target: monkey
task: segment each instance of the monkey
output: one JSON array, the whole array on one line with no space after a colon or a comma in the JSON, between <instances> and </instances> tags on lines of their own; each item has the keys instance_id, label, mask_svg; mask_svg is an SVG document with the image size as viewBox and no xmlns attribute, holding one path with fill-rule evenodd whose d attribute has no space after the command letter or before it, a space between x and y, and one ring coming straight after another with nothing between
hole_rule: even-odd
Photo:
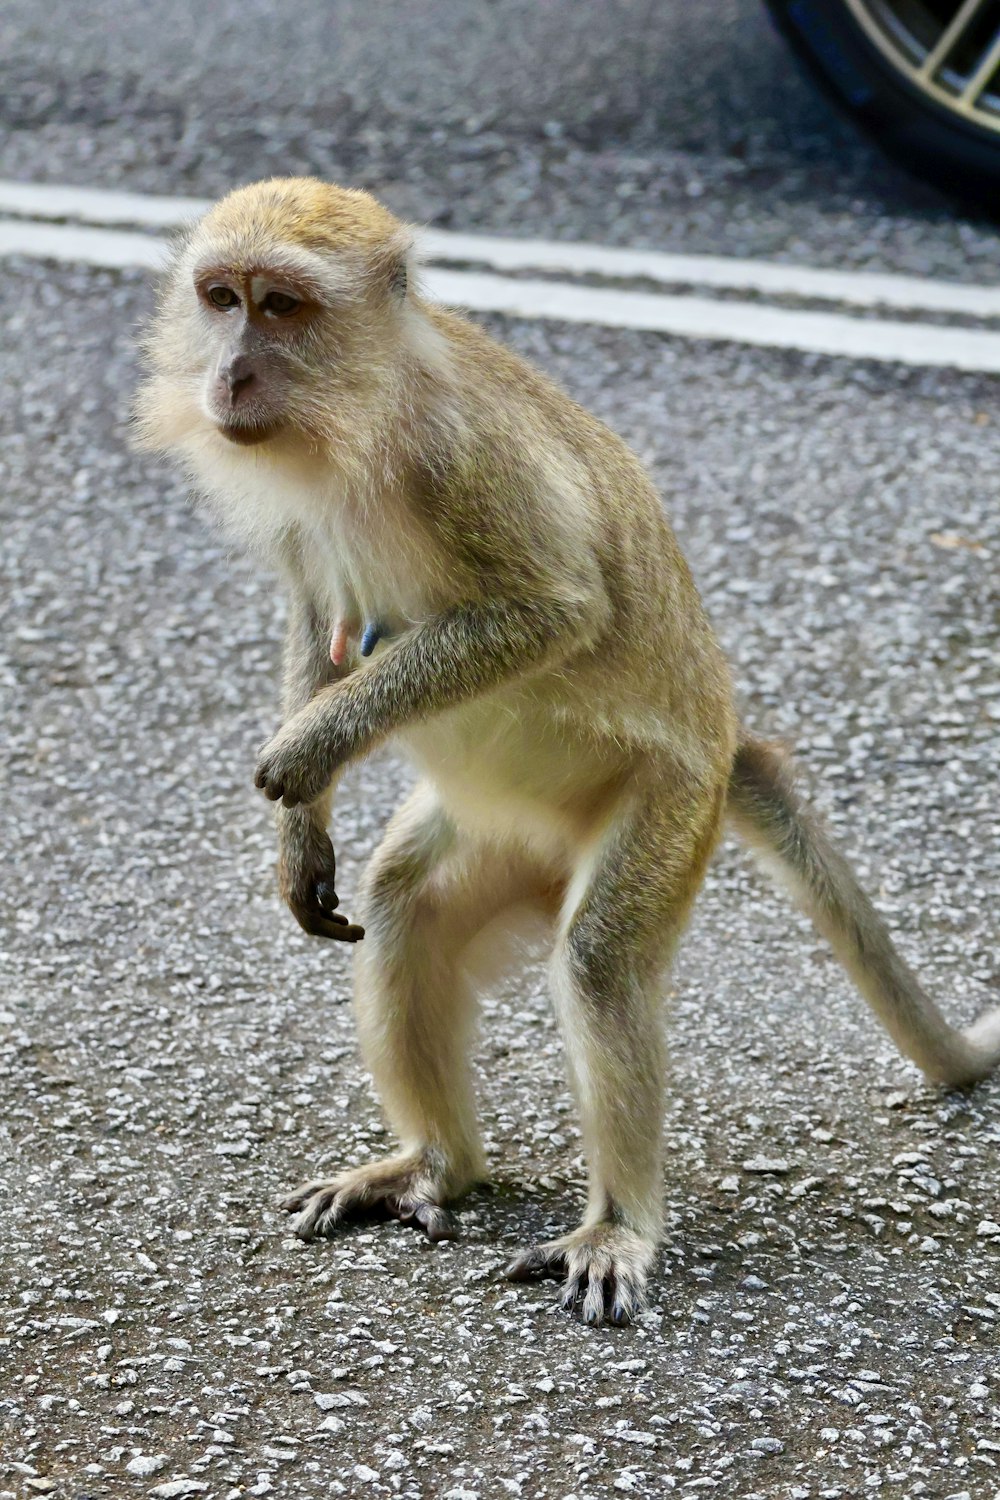
<instances>
[{"instance_id":1,"label":"monkey","mask_svg":"<svg viewBox=\"0 0 1000 1500\"><path fill-rule=\"evenodd\" d=\"M564 1306L590 1324L631 1322L642 1310L660 1233L664 1080L663 981L711 857L728 822L800 903L902 1051L938 1084L971 1085L1000 1061L1000 1009L961 1032L948 1023L905 962L848 865L802 803L785 753L741 724L728 668L651 478L623 441L546 377L466 318L423 295L411 230L368 194L309 179L285 178L241 188L222 199L179 241L144 342L145 372L135 403L139 445L178 461L212 516L282 575L289 599L281 725L259 752L254 783L276 806L281 894L306 934L355 944L355 1006L361 1049L400 1147L391 1157L300 1186L283 1202L301 1239L327 1236L365 1216L393 1216L438 1242L458 1232L451 1205L486 1176L468 1059L485 964L508 965L507 935L533 914L547 933L552 996L577 1103L588 1170L587 1208L578 1228L519 1253L505 1273L514 1280L555 1276ZM342 769L390 741L417 769L416 786L391 821L360 883L358 922L340 913L330 815Z\"/></svg>"}]
</instances>

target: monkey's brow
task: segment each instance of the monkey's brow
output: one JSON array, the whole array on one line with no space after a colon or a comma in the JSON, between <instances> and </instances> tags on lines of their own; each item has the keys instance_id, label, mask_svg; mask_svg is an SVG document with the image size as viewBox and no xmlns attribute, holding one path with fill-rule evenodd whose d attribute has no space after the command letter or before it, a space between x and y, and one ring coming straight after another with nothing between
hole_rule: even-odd
<instances>
[{"instance_id":1,"label":"monkey's brow","mask_svg":"<svg viewBox=\"0 0 1000 1500\"><path fill-rule=\"evenodd\" d=\"M355 284L357 277L350 267L303 247L275 244L263 252L222 245L204 250L192 260L191 273L199 281L211 276L243 278L256 276L291 282L304 294L318 299L344 293Z\"/></svg>"},{"instance_id":2,"label":"monkey's brow","mask_svg":"<svg viewBox=\"0 0 1000 1500\"><path fill-rule=\"evenodd\" d=\"M306 266L298 255L206 255L191 268L194 281L203 282L219 277L219 281L250 281L257 278L287 286L317 302L347 291L351 281L339 267L312 264Z\"/></svg>"}]
</instances>

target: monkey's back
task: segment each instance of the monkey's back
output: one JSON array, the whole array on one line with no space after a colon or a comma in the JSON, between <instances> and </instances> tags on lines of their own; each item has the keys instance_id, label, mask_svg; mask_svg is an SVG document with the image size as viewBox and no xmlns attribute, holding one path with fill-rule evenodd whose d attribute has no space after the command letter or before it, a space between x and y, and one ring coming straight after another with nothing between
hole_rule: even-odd
<instances>
[{"instance_id":1,"label":"monkey's back","mask_svg":"<svg viewBox=\"0 0 1000 1500\"><path fill-rule=\"evenodd\" d=\"M730 767L735 746L736 722L729 671L659 497L643 465L618 435L522 358L455 313L433 308L428 312L453 349L459 387L477 393L462 409L473 457L466 472L454 474L456 512L481 518L476 564L481 577L498 564L490 549L508 551L511 566L545 573L545 558L556 557L569 583L583 571L583 556L592 557L609 607L601 630L546 683L554 712L586 716L597 731L636 749L665 749L701 766L710 777Z\"/></svg>"}]
</instances>

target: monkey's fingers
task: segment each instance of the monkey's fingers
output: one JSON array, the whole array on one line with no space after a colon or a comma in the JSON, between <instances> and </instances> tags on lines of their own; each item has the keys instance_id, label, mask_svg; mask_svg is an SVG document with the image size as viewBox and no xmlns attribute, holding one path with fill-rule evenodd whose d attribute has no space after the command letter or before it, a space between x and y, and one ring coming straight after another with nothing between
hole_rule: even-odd
<instances>
[{"instance_id":1,"label":"monkey's fingers","mask_svg":"<svg viewBox=\"0 0 1000 1500\"><path fill-rule=\"evenodd\" d=\"M580 1315L583 1322L592 1326L601 1324L606 1317L616 1326L624 1326L633 1322L645 1305L645 1295L642 1282L621 1268L615 1268L604 1275L576 1276L567 1280L562 1301L563 1309L572 1310L582 1297Z\"/></svg>"},{"instance_id":2,"label":"monkey's fingers","mask_svg":"<svg viewBox=\"0 0 1000 1500\"><path fill-rule=\"evenodd\" d=\"M287 1195L278 1202L277 1207L288 1213L296 1213L301 1210L322 1184L315 1182L306 1182L293 1192Z\"/></svg>"},{"instance_id":3,"label":"monkey's fingers","mask_svg":"<svg viewBox=\"0 0 1000 1500\"><path fill-rule=\"evenodd\" d=\"M365 937L365 928L358 924L351 923L346 917L336 914L328 917L324 916L317 920L317 935L341 941L352 943L360 941Z\"/></svg>"},{"instance_id":4,"label":"monkey's fingers","mask_svg":"<svg viewBox=\"0 0 1000 1500\"><path fill-rule=\"evenodd\" d=\"M254 777L254 785L271 801L282 801L286 807L293 807L308 799L301 796L298 790L286 784L288 777L287 771L283 772L273 766L266 756L258 762Z\"/></svg>"},{"instance_id":5,"label":"monkey's fingers","mask_svg":"<svg viewBox=\"0 0 1000 1500\"><path fill-rule=\"evenodd\" d=\"M264 767L258 766L254 778L254 784L256 788L263 791L269 800L275 801L283 796L283 787Z\"/></svg>"},{"instance_id":6,"label":"monkey's fingers","mask_svg":"<svg viewBox=\"0 0 1000 1500\"><path fill-rule=\"evenodd\" d=\"M365 928L357 924L353 924L343 917L335 916L330 918L320 917L315 919L311 930L314 935L343 942L354 943L361 941L365 935Z\"/></svg>"},{"instance_id":7,"label":"monkey's fingers","mask_svg":"<svg viewBox=\"0 0 1000 1500\"><path fill-rule=\"evenodd\" d=\"M593 1326L601 1324L606 1318L616 1325L623 1326L632 1323L645 1306L644 1280L640 1275L635 1275L618 1263L602 1274L600 1268L574 1266L564 1285L561 1305L566 1312L578 1309L581 1320L586 1324Z\"/></svg>"},{"instance_id":8,"label":"monkey's fingers","mask_svg":"<svg viewBox=\"0 0 1000 1500\"><path fill-rule=\"evenodd\" d=\"M307 1242L322 1237L331 1237L347 1216L345 1211L346 1205L341 1195L334 1190L320 1189L308 1197L303 1205L293 1206L293 1200L286 1200L282 1206L288 1211L299 1213L291 1229L297 1238Z\"/></svg>"},{"instance_id":9,"label":"monkey's fingers","mask_svg":"<svg viewBox=\"0 0 1000 1500\"><path fill-rule=\"evenodd\" d=\"M350 922L348 918L338 913L328 913L317 906L293 904L291 909L301 928L309 935L353 943L362 940L365 934L364 927Z\"/></svg>"},{"instance_id":10,"label":"monkey's fingers","mask_svg":"<svg viewBox=\"0 0 1000 1500\"><path fill-rule=\"evenodd\" d=\"M564 1283L560 1300L560 1305L563 1310L572 1312L583 1297L587 1287L586 1277L578 1274L569 1276Z\"/></svg>"},{"instance_id":11,"label":"monkey's fingers","mask_svg":"<svg viewBox=\"0 0 1000 1500\"><path fill-rule=\"evenodd\" d=\"M255 780L255 786L262 790L267 799L273 802L281 801L286 808L293 808L311 802L318 793L311 793L301 789L295 789L271 778L263 773L259 773Z\"/></svg>"}]
</instances>

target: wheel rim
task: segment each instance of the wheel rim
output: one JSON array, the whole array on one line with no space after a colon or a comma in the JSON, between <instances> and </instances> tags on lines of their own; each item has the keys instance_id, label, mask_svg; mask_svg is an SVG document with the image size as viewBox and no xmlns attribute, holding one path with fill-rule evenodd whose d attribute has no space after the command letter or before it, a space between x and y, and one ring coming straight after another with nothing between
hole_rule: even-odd
<instances>
[{"instance_id":1,"label":"wheel rim","mask_svg":"<svg viewBox=\"0 0 1000 1500\"><path fill-rule=\"evenodd\" d=\"M997 0L846 0L847 6L876 47L896 71L927 98L961 119L1000 135L1000 4Z\"/></svg>"}]
</instances>

